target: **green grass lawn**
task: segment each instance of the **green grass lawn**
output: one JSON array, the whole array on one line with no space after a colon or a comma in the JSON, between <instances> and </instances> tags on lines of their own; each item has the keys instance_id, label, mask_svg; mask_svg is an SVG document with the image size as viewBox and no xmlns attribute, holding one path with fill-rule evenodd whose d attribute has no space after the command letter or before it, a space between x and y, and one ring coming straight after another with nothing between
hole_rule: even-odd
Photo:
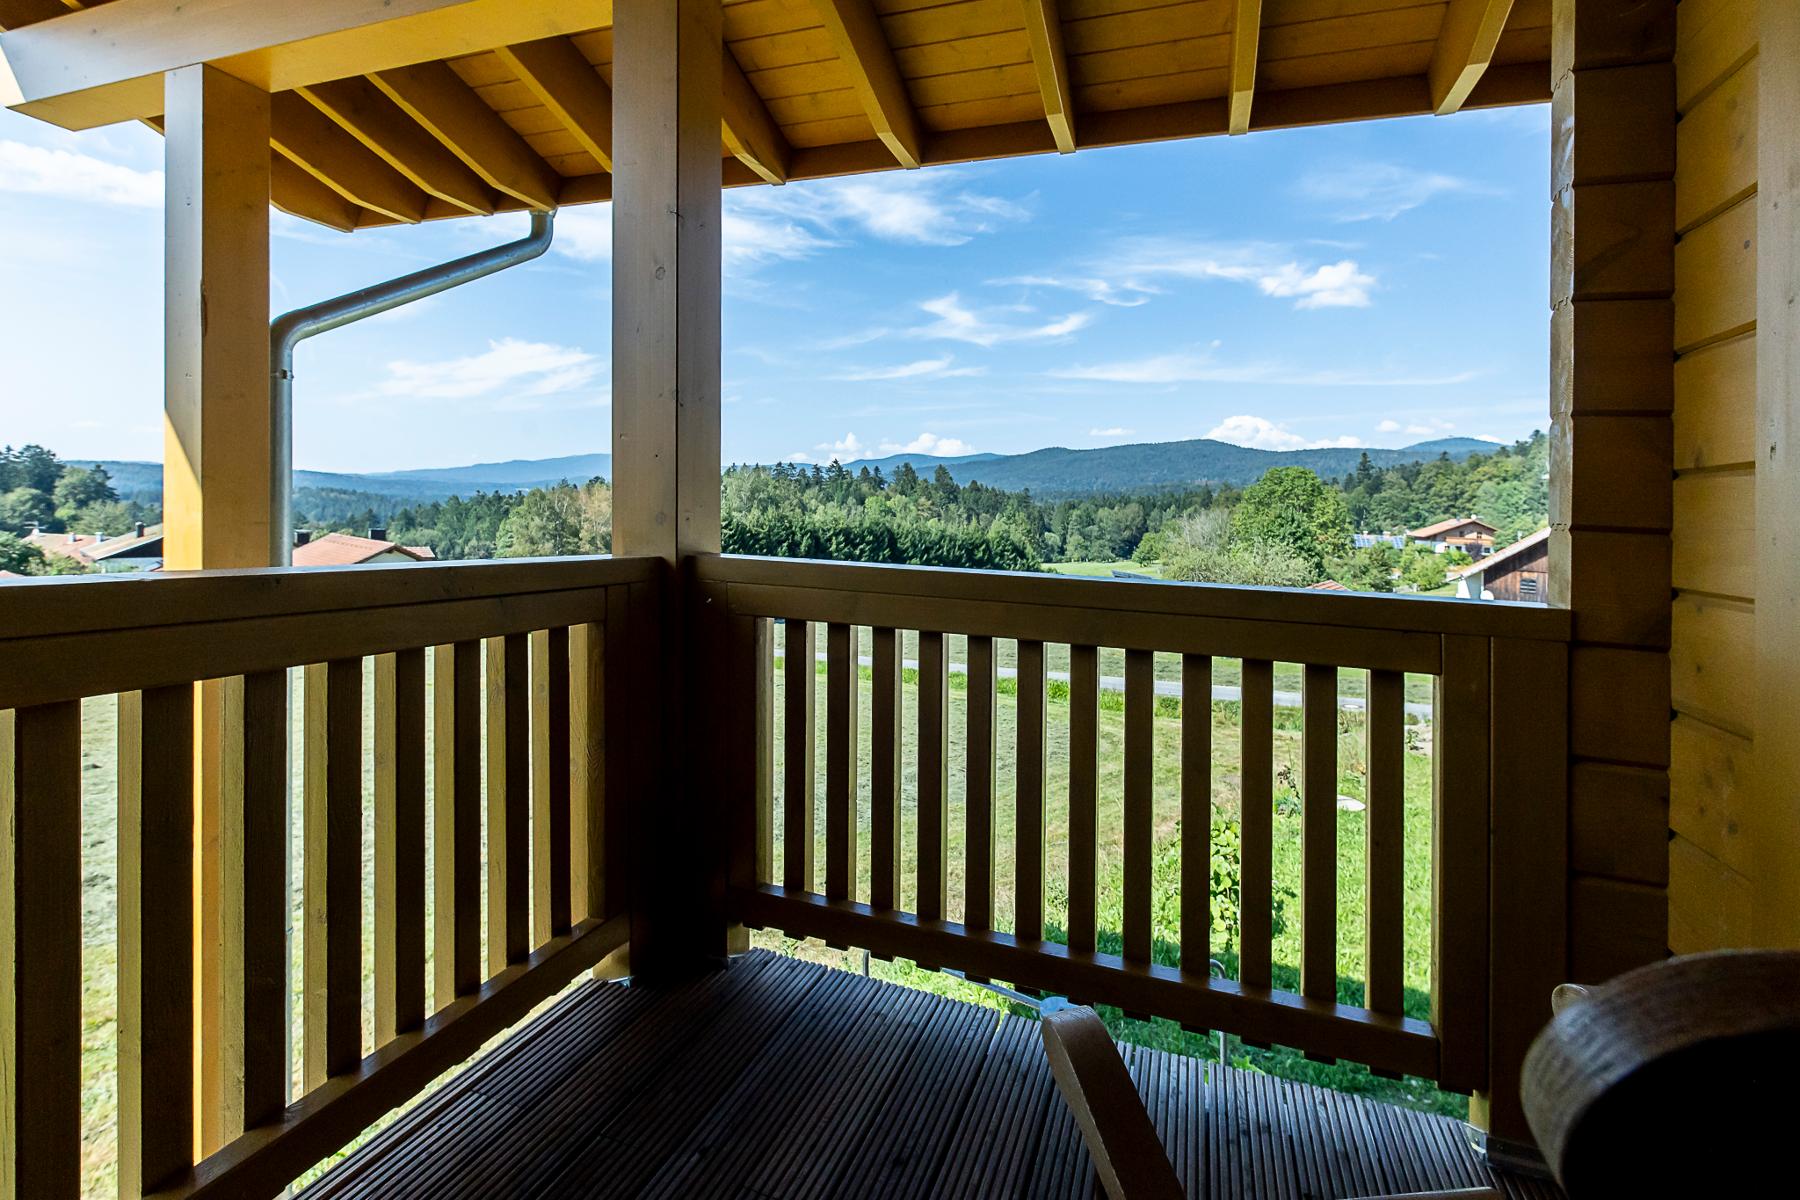
<instances>
[{"instance_id":1,"label":"green grass lawn","mask_svg":"<svg viewBox=\"0 0 1800 1200\"><path fill-rule=\"evenodd\" d=\"M105 696L83 704L83 1122L84 1196L116 1194L117 1100L115 893L117 860L116 702ZM1154 724L1155 861L1153 918L1156 956L1173 965L1179 945L1178 701L1164 697ZM1406 975L1408 1012L1425 1016L1430 926L1430 761L1426 752L1407 754ZM1117 953L1121 903L1122 696L1103 692L1099 724L1100 917L1102 948ZM1290 1050L1248 1050L1232 1043L1234 1062L1459 1115L1466 1103L1417 1080L1376 1079L1360 1067L1311 1064ZM1339 999L1360 1004L1362 983L1363 815L1339 812ZM1054 699L1048 707L1047 921L1060 930L1067 913L1067 702ZM995 910L1000 928L1009 928L1012 911L1016 684L1003 678L998 699ZM1276 889L1299 894L1299 804L1288 793L1298 772L1298 710L1278 708L1275 744L1279 772L1274 855ZM950 891L952 915L960 913L964 875L962 760L966 722L966 679L956 676L951 695ZM1239 812L1237 705L1214 703L1214 813L1226 820ZM1169 1022L1134 1022L1108 1012L1116 1037L1202 1056L1216 1056L1216 1040L1185 1033ZM979 1003L1000 1005L994 994L947 976L898 963L873 965L874 974ZM1361 716L1347 712L1340 717L1340 793L1361 798L1362 786ZM1297 987L1298 905L1291 897L1274 949L1276 986ZM864 861L857 895L867 899L869 685L864 678L859 741ZM903 694L905 796L916 796L916 689L909 684ZM857 969L861 961L819 946L760 933L758 944ZM916 882L916 811L909 801L904 814L904 903L912 906ZM296 671L292 687L294 820L300 822L300 684ZM364 931L373 929L372 813L365 808ZM822 844L824 825L823 674L819 674L818 834ZM365 792L372 795L372 675L365 678ZM292 940L296 1050L301 1042L299 1023L302 944ZM365 1029L372 1029L372 938L365 932ZM1299 667L1280 663L1276 675L1278 689L1299 690ZM1157 678L1179 678L1178 656L1157 655ZM301 928L297 836L293 861L294 929ZM1102 674L1123 674L1122 653L1101 651ZM1236 683L1237 662L1216 660L1215 681ZM1363 673L1345 671L1340 676L1340 691L1358 695ZM777 834L780 820L781 706L777 703ZM1048 669L1067 670L1067 647L1050 646ZM1012 641L995 644L1001 666L1017 661ZM951 638L950 659L965 662L965 638ZM1409 681L1409 695L1429 695L1429 680ZM916 635L907 635L905 655L916 658ZM1228 972L1235 972L1235 956L1223 954Z\"/></svg>"},{"instance_id":2,"label":"green grass lawn","mask_svg":"<svg viewBox=\"0 0 1800 1200\"><path fill-rule=\"evenodd\" d=\"M1133 574L1160 577L1160 566L1156 564L1141 564L1129 559L1123 559L1110 562L1065 562L1045 563L1042 569L1051 573L1074 576L1091 577L1111 577L1116 570Z\"/></svg>"},{"instance_id":3,"label":"green grass lawn","mask_svg":"<svg viewBox=\"0 0 1800 1200\"><path fill-rule=\"evenodd\" d=\"M1426 729L1412 727L1406 759L1405 896L1405 1005L1410 1016L1429 1014L1431 767ZM1152 917L1155 959L1168 965L1179 965L1179 705L1164 698L1154 722L1153 781L1155 828ZM1277 784L1273 855L1275 892L1284 902L1273 947L1275 986L1297 991L1299 962L1300 810L1297 788L1301 736L1298 710L1277 709L1275 739ZM1123 711L1103 702L1099 716L1099 913L1101 949L1118 954L1122 907ZM1359 1066L1314 1064L1289 1049L1255 1050L1232 1043L1232 1061L1287 1076L1461 1116L1467 1101L1418 1080L1384 1080ZM1338 992L1341 1003L1361 1005L1364 979L1365 814L1338 810ZM1046 921L1057 941L1067 920L1068 808L1068 704L1053 700L1048 706ZM1010 930L1014 882L1016 697L1003 685L996 707L995 926ZM966 693L953 676L950 695L949 914L955 920L962 910L965 875L963 753L966 742ZM916 689L909 682L903 689L902 908L913 910L916 896ZM1238 705L1214 702L1212 793L1215 819L1234 819L1240 814ZM1216 1058L1217 1040L1186 1033L1169 1021L1138 1022L1107 1012L1115 1037L1156 1047ZM855 898L868 900L869 685L865 668L859 707L859 843L863 850ZM1365 794L1362 715L1340 712L1339 794L1361 800ZM903 963L871 965L871 973L981 1003L1002 1004L991 992ZM815 861L824 863L824 675L821 663L817 676ZM783 672L776 670L776 863L781 862ZM807 943L806 956L858 968L862 959ZM758 943L796 952L794 941L764 932ZM1230 976L1236 973L1235 953L1220 953L1217 932L1213 946Z\"/></svg>"}]
</instances>

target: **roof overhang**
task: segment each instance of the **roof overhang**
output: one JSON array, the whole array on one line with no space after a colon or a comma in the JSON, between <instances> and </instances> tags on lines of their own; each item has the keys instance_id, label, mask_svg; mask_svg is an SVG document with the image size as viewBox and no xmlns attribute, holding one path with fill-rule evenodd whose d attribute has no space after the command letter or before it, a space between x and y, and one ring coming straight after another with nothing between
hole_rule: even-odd
<instances>
[{"instance_id":1,"label":"roof overhang","mask_svg":"<svg viewBox=\"0 0 1800 1200\"><path fill-rule=\"evenodd\" d=\"M1550 97L1550 0L807 0L724 0L723 178L728 187L1135 143L1543 101ZM164 72L204 62L272 92L273 198L291 213L345 229L611 198L611 0L0 0L0 99L14 109L75 130L135 119L160 127Z\"/></svg>"}]
</instances>

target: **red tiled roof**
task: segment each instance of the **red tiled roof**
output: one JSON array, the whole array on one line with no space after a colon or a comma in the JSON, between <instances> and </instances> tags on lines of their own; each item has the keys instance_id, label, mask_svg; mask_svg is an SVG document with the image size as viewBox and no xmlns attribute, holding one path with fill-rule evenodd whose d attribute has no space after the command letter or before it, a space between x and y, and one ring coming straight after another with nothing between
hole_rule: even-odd
<instances>
[{"instance_id":1,"label":"red tiled roof","mask_svg":"<svg viewBox=\"0 0 1800 1200\"><path fill-rule=\"evenodd\" d=\"M1427 540L1464 526L1475 525L1488 531L1490 535L1496 532L1495 528L1475 518L1454 518L1438 522L1428 526L1408 531L1408 536L1416 540Z\"/></svg>"},{"instance_id":2,"label":"red tiled roof","mask_svg":"<svg viewBox=\"0 0 1800 1200\"><path fill-rule=\"evenodd\" d=\"M393 542L339 533L330 533L312 539L305 544L294 548L292 555L293 565L305 567L360 564L389 552L416 559L424 557L417 550Z\"/></svg>"},{"instance_id":3,"label":"red tiled roof","mask_svg":"<svg viewBox=\"0 0 1800 1200\"><path fill-rule=\"evenodd\" d=\"M1329 578L1309 586L1309 590L1334 591L1341 591L1346 592L1350 590L1347 586Z\"/></svg>"}]
</instances>

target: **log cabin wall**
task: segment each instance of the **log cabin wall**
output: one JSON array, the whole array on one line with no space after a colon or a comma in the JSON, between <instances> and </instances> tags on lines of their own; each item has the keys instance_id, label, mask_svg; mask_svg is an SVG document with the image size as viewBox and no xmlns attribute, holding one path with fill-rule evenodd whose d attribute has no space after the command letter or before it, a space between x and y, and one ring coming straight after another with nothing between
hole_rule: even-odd
<instances>
[{"instance_id":1,"label":"log cabin wall","mask_svg":"<svg viewBox=\"0 0 1800 1200\"><path fill-rule=\"evenodd\" d=\"M1758 560L1755 519L1757 498L1758 0L1683 0L1679 7L1676 64L1677 141L1674 420L1674 533L1671 674L1674 715L1671 733L1668 944L1677 954L1753 942L1753 860L1748 811L1755 793L1757 677L1764 642L1757 637Z\"/></svg>"},{"instance_id":2,"label":"log cabin wall","mask_svg":"<svg viewBox=\"0 0 1800 1200\"><path fill-rule=\"evenodd\" d=\"M1597 981L1667 954L1667 789L1669 759L1672 379L1670 344L1673 321L1676 1L1558 0L1554 8L1553 93L1551 600L1575 613L1570 676L1570 858L1568 971L1575 980Z\"/></svg>"}]
</instances>

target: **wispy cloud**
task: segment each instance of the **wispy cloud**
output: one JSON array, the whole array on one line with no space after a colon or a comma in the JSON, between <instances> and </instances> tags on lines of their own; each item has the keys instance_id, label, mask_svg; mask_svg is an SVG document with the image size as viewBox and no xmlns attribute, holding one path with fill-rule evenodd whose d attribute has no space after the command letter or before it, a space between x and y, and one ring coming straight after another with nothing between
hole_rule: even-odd
<instances>
[{"instance_id":1,"label":"wispy cloud","mask_svg":"<svg viewBox=\"0 0 1800 1200\"><path fill-rule=\"evenodd\" d=\"M1056 378L1103 382L1154 385L1189 383L1269 384L1321 387L1444 386L1465 382L1474 377L1473 371L1437 376L1413 375L1402 372L1368 371L1339 368L1307 369L1275 362L1222 363L1209 353L1178 352L1135 359L1052 369L1048 374Z\"/></svg>"},{"instance_id":2,"label":"wispy cloud","mask_svg":"<svg viewBox=\"0 0 1800 1200\"><path fill-rule=\"evenodd\" d=\"M1019 313L1019 308L981 311L965 305L958 292L920 302L919 307L937 320L906 331L908 337L959 341L989 348L1004 342L1043 341L1066 338L1091 323L1091 313L1074 312L1046 321L1010 322L1000 319L999 313L1008 312Z\"/></svg>"},{"instance_id":3,"label":"wispy cloud","mask_svg":"<svg viewBox=\"0 0 1800 1200\"><path fill-rule=\"evenodd\" d=\"M164 200L164 179L162 171L139 170L76 151L47 148L10 140L0 140L0 192L49 196L61 199L142 208L160 207Z\"/></svg>"},{"instance_id":4,"label":"wispy cloud","mask_svg":"<svg viewBox=\"0 0 1800 1200\"><path fill-rule=\"evenodd\" d=\"M1226 244L1160 237L1126 239L1097 265L1096 272L1121 289L1143 289L1148 281L1158 279L1229 281L1254 286L1266 296L1293 300L1296 310L1368 306L1378 279L1351 258L1323 264L1309 263L1282 246L1255 242Z\"/></svg>"},{"instance_id":5,"label":"wispy cloud","mask_svg":"<svg viewBox=\"0 0 1800 1200\"><path fill-rule=\"evenodd\" d=\"M502 398L511 403L582 391L595 382L604 365L597 357L579 348L507 338L490 341L487 350L478 354L432 362L398 359L387 363L388 377L377 386L377 395L421 399L455 399Z\"/></svg>"},{"instance_id":6,"label":"wispy cloud","mask_svg":"<svg viewBox=\"0 0 1800 1200\"><path fill-rule=\"evenodd\" d=\"M975 376L985 373L984 367L956 367L952 356L946 356L941 358L922 360L892 366L857 368L832 376L833 380L849 382L920 380Z\"/></svg>"},{"instance_id":7,"label":"wispy cloud","mask_svg":"<svg viewBox=\"0 0 1800 1200\"><path fill-rule=\"evenodd\" d=\"M780 189L756 188L727 194L727 213L792 223L807 228L832 242L858 234L886 242L919 245L950 246L965 244L979 235L1029 218L1029 210L1023 203L973 189L962 175L953 171L883 176L880 182L851 178L794 183Z\"/></svg>"},{"instance_id":8,"label":"wispy cloud","mask_svg":"<svg viewBox=\"0 0 1800 1200\"><path fill-rule=\"evenodd\" d=\"M1363 445L1360 439L1347 435L1333 439L1311 440L1293 433L1282 426L1258 416L1243 414L1228 417L1206 433L1205 437L1237 445L1267 450L1290 450L1308 448L1355 447Z\"/></svg>"},{"instance_id":9,"label":"wispy cloud","mask_svg":"<svg viewBox=\"0 0 1800 1200\"><path fill-rule=\"evenodd\" d=\"M1098 438L1118 438L1132 436L1135 431L1129 428L1119 427L1093 428L1088 431L1088 436Z\"/></svg>"},{"instance_id":10,"label":"wispy cloud","mask_svg":"<svg viewBox=\"0 0 1800 1200\"><path fill-rule=\"evenodd\" d=\"M1391 418L1380 421L1376 427L1378 432L1387 433L1403 432L1414 435L1430 435L1447 433L1455 429L1454 423L1434 418L1429 423L1417 422L1404 424Z\"/></svg>"},{"instance_id":11,"label":"wispy cloud","mask_svg":"<svg viewBox=\"0 0 1800 1200\"><path fill-rule=\"evenodd\" d=\"M1477 192L1483 190L1468 180L1437 172L1420 170L1396 164L1363 162L1343 164L1317 169L1300 179L1299 193L1334 210L1332 218L1340 222L1389 221L1444 194Z\"/></svg>"},{"instance_id":12,"label":"wispy cloud","mask_svg":"<svg viewBox=\"0 0 1800 1200\"><path fill-rule=\"evenodd\" d=\"M1118 307L1136 307L1148 303L1151 296L1161 293L1161 289L1140 282L1128 281L1117 282L1095 277L1025 275L989 280L989 286L1017 286L1031 288L1049 288L1077 292L1093 302Z\"/></svg>"}]
</instances>

